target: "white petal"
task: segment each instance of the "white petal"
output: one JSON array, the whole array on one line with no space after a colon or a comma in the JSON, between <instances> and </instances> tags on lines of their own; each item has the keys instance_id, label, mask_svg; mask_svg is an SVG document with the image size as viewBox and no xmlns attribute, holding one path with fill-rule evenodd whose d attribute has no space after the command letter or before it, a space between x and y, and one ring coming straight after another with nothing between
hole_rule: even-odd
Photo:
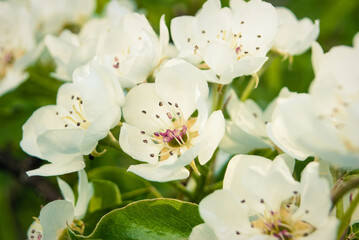
<instances>
[{"instance_id":1,"label":"white petal","mask_svg":"<svg viewBox=\"0 0 359 240\"><path fill-rule=\"evenodd\" d=\"M246 189L243 186L243 176L250 166L258 166L259 168L266 169L270 166L271 163L270 160L260 156L246 155L236 155L230 160L226 170L225 176L223 182L223 189L227 189L233 191L239 196L246 198L248 194Z\"/></svg>"},{"instance_id":2,"label":"white petal","mask_svg":"<svg viewBox=\"0 0 359 240\"><path fill-rule=\"evenodd\" d=\"M136 87L132 88L126 96L125 103L123 107L123 115L127 123L147 132L145 133L151 134L162 129L162 128L167 129L171 122L167 117L166 112L164 108L159 106L160 102L167 105L166 99L161 99L157 94L155 88L155 84L144 83ZM156 113L160 118L161 119L156 119ZM165 122L163 124L162 120Z\"/></svg>"},{"instance_id":3,"label":"white petal","mask_svg":"<svg viewBox=\"0 0 359 240\"><path fill-rule=\"evenodd\" d=\"M258 72L263 65L268 59L267 57L247 56L240 59L233 64L231 71L227 72L224 73L221 77L220 81L227 82L228 82L230 78L232 80L237 77L247 75L251 75Z\"/></svg>"},{"instance_id":4,"label":"white petal","mask_svg":"<svg viewBox=\"0 0 359 240\"><path fill-rule=\"evenodd\" d=\"M191 64L183 60L177 59L172 59L165 64L158 74L156 78L156 83L155 83L157 94L164 100L172 102L174 105L176 102L183 113L185 119L188 119L191 114L195 111L197 99L200 97L206 99L208 95L208 86L205 78L201 71L195 67Z\"/></svg>"},{"instance_id":5,"label":"white petal","mask_svg":"<svg viewBox=\"0 0 359 240\"><path fill-rule=\"evenodd\" d=\"M58 239L58 234L60 230L65 228L72 223L74 215L74 208L71 202L64 200L58 200L51 202L44 206L40 212L39 219L43 229L43 239L50 240L54 240Z\"/></svg>"},{"instance_id":6,"label":"white petal","mask_svg":"<svg viewBox=\"0 0 359 240\"><path fill-rule=\"evenodd\" d=\"M273 161L273 162L280 161L284 161L292 173L293 173L295 164L295 159L288 155L284 153L285 154L278 155Z\"/></svg>"},{"instance_id":7,"label":"white petal","mask_svg":"<svg viewBox=\"0 0 359 240\"><path fill-rule=\"evenodd\" d=\"M211 42L206 49L204 55L204 60L209 67L218 75L221 76L225 74L226 72L230 72L235 61L237 57L235 51L226 44L222 42Z\"/></svg>"},{"instance_id":8,"label":"white petal","mask_svg":"<svg viewBox=\"0 0 359 240\"><path fill-rule=\"evenodd\" d=\"M205 164L209 161L218 145L224 134L225 128L225 122L224 117L222 111L219 110L212 113L208 120L206 124L200 133L200 134L204 134L204 140L203 145L199 154L198 157L200 164Z\"/></svg>"},{"instance_id":9,"label":"white petal","mask_svg":"<svg viewBox=\"0 0 359 240\"><path fill-rule=\"evenodd\" d=\"M56 176L78 171L86 167L82 156L77 156L77 158L63 163L64 164L46 164L37 169L28 171L26 173L29 177L34 176Z\"/></svg>"},{"instance_id":10,"label":"white petal","mask_svg":"<svg viewBox=\"0 0 359 240\"><path fill-rule=\"evenodd\" d=\"M35 111L22 127L23 132L23 136L20 145L23 150L29 154L37 157L42 158L42 154L38 146L37 141L38 136L50 129L55 129L64 128L64 122L56 114L59 110L58 106L51 105L45 106L40 108Z\"/></svg>"},{"instance_id":11,"label":"white petal","mask_svg":"<svg viewBox=\"0 0 359 240\"><path fill-rule=\"evenodd\" d=\"M237 236L236 231L240 231L240 236L246 235L251 232L255 232L255 230L250 227L250 223L248 213L248 208L247 204L240 202L240 199L236 196L230 191L226 190L218 190L213 193L209 195L200 202L199 207L199 211L201 216L209 227L214 230L217 236L221 239L236 239Z\"/></svg>"},{"instance_id":12,"label":"white petal","mask_svg":"<svg viewBox=\"0 0 359 240\"><path fill-rule=\"evenodd\" d=\"M165 22L165 15L162 15L160 21L160 40L161 52L159 56L162 57L166 48L167 48L169 41L169 32Z\"/></svg>"},{"instance_id":13,"label":"white petal","mask_svg":"<svg viewBox=\"0 0 359 240\"><path fill-rule=\"evenodd\" d=\"M320 227L323 223L324 224L328 217L332 203L331 202L331 198L329 185L325 178L320 177L319 172L319 164L314 162L310 162L303 171L301 179L302 188L300 206L293 216L294 218L298 218L304 220L308 222L316 227Z\"/></svg>"},{"instance_id":14,"label":"white petal","mask_svg":"<svg viewBox=\"0 0 359 240\"><path fill-rule=\"evenodd\" d=\"M132 172L150 181L163 182L165 182L177 180L184 179L188 178L189 174L189 172L186 168L182 168L173 170L160 168L159 167L155 165L145 164L140 164L136 165L131 165L128 169L128 171Z\"/></svg>"},{"instance_id":15,"label":"white petal","mask_svg":"<svg viewBox=\"0 0 359 240\"><path fill-rule=\"evenodd\" d=\"M331 240L335 240L337 235L338 225L339 227L339 221L333 216L327 218L326 222L321 225L315 232L304 238L302 239L309 240L316 240L320 239Z\"/></svg>"},{"instance_id":16,"label":"white petal","mask_svg":"<svg viewBox=\"0 0 359 240\"><path fill-rule=\"evenodd\" d=\"M158 144L154 144L150 137L147 135L152 135L152 132L142 134L140 129L131 125L124 123L121 129L119 140L120 145L123 151L132 157L132 158L152 164L156 164L158 161L158 155L162 149L164 145ZM151 154L154 154L154 157L151 157ZM147 142L145 144L144 140Z\"/></svg>"},{"instance_id":17,"label":"white petal","mask_svg":"<svg viewBox=\"0 0 359 240\"><path fill-rule=\"evenodd\" d=\"M64 181L61 178L57 177L57 180L61 193L65 200L66 200L70 202L74 205L75 203L75 199L74 194L71 187Z\"/></svg>"},{"instance_id":18,"label":"white petal","mask_svg":"<svg viewBox=\"0 0 359 240\"><path fill-rule=\"evenodd\" d=\"M211 228L206 224L200 224L193 228L191 233L189 237L189 240L217 240L217 238L215 234Z\"/></svg>"},{"instance_id":19,"label":"white petal","mask_svg":"<svg viewBox=\"0 0 359 240\"><path fill-rule=\"evenodd\" d=\"M23 72L22 68L21 70L9 69L6 73L6 75L1 79L0 86L0 96L1 96L10 91L14 89L26 80L29 76L29 74L25 72Z\"/></svg>"},{"instance_id":20,"label":"white petal","mask_svg":"<svg viewBox=\"0 0 359 240\"><path fill-rule=\"evenodd\" d=\"M319 69L320 64L324 55L323 49L321 47L318 42L313 42L312 47L312 56L311 58L314 71L315 74L317 74Z\"/></svg>"},{"instance_id":21,"label":"white petal","mask_svg":"<svg viewBox=\"0 0 359 240\"><path fill-rule=\"evenodd\" d=\"M292 174L286 163L281 159L273 162L268 170L264 170L264 169L256 166L252 166L247 170L243 176L244 181L242 180L245 188L253 194L257 198L255 202L250 202L254 209L267 209L275 211L279 211L282 202L288 199L292 196L295 195L294 192L299 192L300 184L293 179ZM281 189L281 191L276 191L277 189ZM273 194L274 190L276 192Z\"/></svg>"},{"instance_id":22,"label":"white petal","mask_svg":"<svg viewBox=\"0 0 359 240\"><path fill-rule=\"evenodd\" d=\"M356 33L354 37L353 38L353 46L357 49L359 49L359 33Z\"/></svg>"},{"instance_id":23,"label":"white petal","mask_svg":"<svg viewBox=\"0 0 359 240\"><path fill-rule=\"evenodd\" d=\"M243 129L233 122L226 121L225 132L225 136L220 144L220 148L229 153L236 154L241 154L250 152L251 150L258 149L271 148L272 146L262 137L250 132L249 133Z\"/></svg>"},{"instance_id":24,"label":"white petal","mask_svg":"<svg viewBox=\"0 0 359 240\"><path fill-rule=\"evenodd\" d=\"M88 201L91 197L89 196L88 187L88 179L85 170L82 170L78 172L79 177L78 186L78 198L76 203L74 216L78 219L82 219L85 215L87 210L88 202Z\"/></svg>"},{"instance_id":25,"label":"white petal","mask_svg":"<svg viewBox=\"0 0 359 240\"><path fill-rule=\"evenodd\" d=\"M193 51L195 43L194 40L194 36L192 31L193 27L193 23L195 18L192 16L180 16L182 17L177 17L171 20L171 34L173 41L176 46L180 51L183 50L190 49L189 51L193 56Z\"/></svg>"}]
</instances>

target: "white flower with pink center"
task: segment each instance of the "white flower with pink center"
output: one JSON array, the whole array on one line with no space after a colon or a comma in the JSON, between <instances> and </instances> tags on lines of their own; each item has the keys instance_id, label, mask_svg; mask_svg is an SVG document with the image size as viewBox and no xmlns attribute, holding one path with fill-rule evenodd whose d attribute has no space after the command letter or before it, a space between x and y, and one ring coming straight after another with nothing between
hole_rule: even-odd
<instances>
[{"instance_id":1,"label":"white flower with pink center","mask_svg":"<svg viewBox=\"0 0 359 240\"><path fill-rule=\"evenodd\" d=\"M327 180L319 175L319 163L311 162L303 171L301 177L301 182L295 181L291 174L294 168L294 159L284 154L276 157L273 161L259 156L237 155L229 162L224 179L223 188L209 195L199 203L199 213L206 223L196 226L193 230L189 239L198 240L204 239L235 240L314 240L318 239L335 240L339 221L334 216L330 216L331 204L330 188Z\"/></svg>"},{"instance_id":2,"label":"white flower with pink center","mask_svg":"<svg viewBox=\"0 0 359 240\"><path fill-rule=\"evenodd\" d=\"M245 75L251 75L257 73L267 59L266 54L270 49L274 40L278 28L277 18L277 14L274 7L269 3L258 0L254 0L247 2L243 0L234 0L230 1L230 8L222 8L219 0L208 0L203 6L196 16L182 16L173 19L171 23L171 30L173 41L180 52L178 57L185 58L204 71L207 75L207 81L223 84L229 84L234 78Z\"/></svg>"},{"instance_id":3,"label":"white flower with pink center","mask_svg":"<svg viewBox=\"0 0 359 240\"><path fill-rule=\"evenodd\" d=\"M217 111L208 116L208 111L205 101L208 95L208 87L202 72L187 62L177 59L173 59L166 63L157 76L155 83L144 83L134 88L127 94L123 110L125 121L120 134L120 144L123 150L133 158L148 163L130 166L129 170L149 180L162 182L187 178L190 172L184 167L189 164L196 170L193 160L198 156L200 164L204 164L209 160L224 134L224 118L221 111Z\"/></svg>"}]
</instances>

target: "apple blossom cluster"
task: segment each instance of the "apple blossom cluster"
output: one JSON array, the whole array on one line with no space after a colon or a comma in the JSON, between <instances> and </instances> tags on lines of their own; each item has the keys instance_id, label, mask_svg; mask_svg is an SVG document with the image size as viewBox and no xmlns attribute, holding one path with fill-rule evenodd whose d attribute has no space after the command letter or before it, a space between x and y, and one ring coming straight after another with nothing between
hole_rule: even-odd
<instances>
[{"instance_id":1,"label":"apple blossom cluster","mask_svg":"<svg viewBox=\"0 0 359 240\"><path fill-rule=\"evenodd\" d=\"M355 35L353 46L337 46L324 53L317 40L319 33L319 20L299 19L289 10L261 0L231 0L228 7L222 7L219 0L207 0L195 16L180 16L169 20L170 32L163 14L158 24L160 33L155 32L144 14L139 12L130 1L110 1L99 16L94 13L96 5L94 0L60 1L29 0L26 5L21 1L0 1L0 95L10 92L29 77L26 68L47 54L57 66L50 76L64 82L57 91L56 104L39 107L25 122L20 146L27 154L48 162L38 168L27 171L28 176L56 176L78 172L79 179L77 201L71 187L58 176L57 180L64 200L56 200L44 206L28 231L28 239L45 240L66 239L67 228L82 234L87 207L94 193L93 185L88 181L85 169L87 158L106 156L107 147L111 147L130 156L138 164L131 164L127 170L149 181L179 183L188 200L199 203L199 213L204 222L194 227L188 238L192 240L224 239L303 240L320 239L333 240L343 236L347 227L358 219L352 213L359 201L354 201L358 194L353 190L349 196L342 192L333 173L350 174L352 170L359 169L359 34ZM305 53L312 48L312 63L315 76L308 93L296 93L283 86L279 94L263 111L257 102L239 95L232 82L251 77L251 90L260 84L260 76L270 62L270 58L278 55L286 59ZM234 157L228 163L223 180L223 189L214 189L197 198L190 198L214 181L211 172L220 152L224 152ZM308 160L300 176L294 176L295 160ZM345 209L336 208L336 196L332 192L339 192L348 205ZM273 157L267 158L256 153L268 148ZM188 183L184 188L178 180ZM103 152L98 152L99 147L106 147Z\"/></svg>"}]
</instances>

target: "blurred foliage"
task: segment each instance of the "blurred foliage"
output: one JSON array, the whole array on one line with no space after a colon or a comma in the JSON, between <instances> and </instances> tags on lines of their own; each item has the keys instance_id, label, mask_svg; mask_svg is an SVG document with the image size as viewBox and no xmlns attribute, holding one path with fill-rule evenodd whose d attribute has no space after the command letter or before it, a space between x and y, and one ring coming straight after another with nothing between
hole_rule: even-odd
<instances>
[{"instance_id":1,"label":"blurred foliage","mask_svg":"<svg viewBox=\"0 0 359 240\"><path fill-rule=\"evenodd\" d=\"M50 77L50 72L54 71L54 65L50 64L45 65L43 60L29 68L30 78L15 90L5 95L0 98L0 200L0 240L24 239L28 226L39 213L41 205L61 196L57 187L54 177L44 178L35 177L29 178L23 173L26 171L37 167L44 162L24 154L19 146L22 134L22 126L35 110L42 106L55 103L57 90L62 83ZM269 2L276 6L285 6L292 10L299 18L320 19L320 35L318 40L326 52L335 45L352 45L352 38L359 29L359 0L274 0ZM127 203L126 194L130 194L132 190L150 188L154 185L164 197L176 197L170 184L152 183L138 178L134 175L128 174L124 169L136 162L123 153L109 149L104 156L92 160L86 159L86 167L90 180L102 178L111 183L106 186L115 190L111 193L117 195L117 200L113 202L101 202L101 191L96 191L97 202L92 204L94 211L102 204L108 208L92 213L98 218L89 218L90 231L94 228L96 222L92 219L97 219L116 206L122 206ZM267 65L267 69L260 79L260 83L250 96L263 108L275 97L283 86L288 87L291 91L306 92L314 76L311 64L311 55L309 51L303 55L295 57L292 65L281 57L277 56ZM167 25L170 26L170 20L174 17L187 14L195 14L205 0L137 0L137 7L146 14L153 27L157 31L161 15L165 14ZM232 86L239 95L250 79L243 78L233 82ZM152 198L160 193L145 190L136 196L136 199ZM74 186L77 181L77 174L68 174L62 178ZM100 13L107 0L99 0L97 12ZM297 178L303 166L302 161L296 170ZM112 131L118 136L118 128ZM228 1L223 1L223 5L228 6ZM111 174L105 171L119 171ZM225 167L219 175L223 176ZM118 166L109 168L104 166Z\"/></svg>"}]
</instances>

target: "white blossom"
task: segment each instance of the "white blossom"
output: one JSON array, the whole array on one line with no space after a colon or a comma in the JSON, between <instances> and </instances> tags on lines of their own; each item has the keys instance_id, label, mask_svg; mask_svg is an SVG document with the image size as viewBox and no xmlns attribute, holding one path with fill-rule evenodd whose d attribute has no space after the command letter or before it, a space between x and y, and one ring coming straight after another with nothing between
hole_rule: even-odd
<instances>
[{"instance_id":1,"label":"white blossom","mask_svg":"<svg viewBox=\"0 0 359 240\"><path fill-rule=\"evenodd\" d=\"M286 88L283 88L276 99L273 100L268 106L264 112L253 100L249 99L243 102L238 99L236 93L232 90L229 94L228 98L229 98L227 109L230 116L230 120L226 120L226 128L225 135L220 144L220 148L224 151L233 154L247 153L255 149L274 148L274 143L269 138L266 131L266 124L271 121L273 110L277 104L281 99L289 97L292 93Z\"/></svg>"},{"instance_id":2,"label":"white blossom","mask_svg":"<svg viewBox=\"0 0 359 240\"><path fill-rule=\"evenodd\" d=\"M200 163L205 164L211 157L224 133L224 118L221 111L213 112L208 118L208 111L205 101L208 95L208 87L202 72L183 60L173 59L166 63L157 75L155 83L144 83L130 90L126 97L123 112L126 123L122 127L120 135L120 145L125 152L135 159L145 162L147 164L132 165L128 170L152 181L168 181L187 178L190 172L184 167L191 163L197 155ZM197 109L198 115L192 116Z\"/></svg>"},{"instance_id":3,"label":"white blossom","mask_svg":"<svg viewBox=\"0 0 359 240\"><path fill-rule=\"evenodd\" d=\"M311 85L309 94L299 94L286 99L279 103L273 114L273 121L267 125L268 134L272 140L278 146L284 151L296 158L302 160L310 156L315 156L336 166L348 168L359 168L359 130L357 126L359 119L358 108L359 110L359 69L358 65L359 59L358 49L346 46L340 46L332 48L328 53L324 54L319 44L314 44L312 49L313 53L312 60L315 73L315 79Z\"/></svg>"},{"instance_id":4,"label":"white blossom","mask_svg":"<svg viewBox=\"0 0 359 240\"><path fill-rule=\"evenodd\" d=\"M161 17L160 24L160 37L157 36L144 15L136 13L130 13L123 16L123 17L118 25L111 27L100 37L99 44L97 48L97 53L103 63L116 74L121 84L125 88L134 87L137 83L145 82L166 57L166 50L168 46L169 39L169 35L164 16Z\"/></svg>"},{"instance_id":5,"label":"white blossom","mask_svg":"<svg viewBox=\"0 0 359 240\"><path fill-rule=\"evenodd\" d=\"M39 38L49 33L56 34L60 33L66 25L82 25L87 19L91 17L95 9L96 5L95 0L60 0L62 1L54 0L30 0L24 2L24 5L28 6L28 7L32 14L35 21L36 26Z\"/></svg>"},{"instance_id":6,"label":"white blossom","mask_svg":"<svg viewBox=\"0 0 359 240\"><path fill-rule=\"evenodd\" d=\"M281 239L305 240L310 239L336 239L337 219L329 215L331 204L330 189L327 181L319 176L319 163L309 163L302 173L301 182L295 181L292 176L294 161L286 155L280 155L273 161L259 156L237 155L229 162L224 180L223 190L219 190L209 195L200 202L199 207L200 214L206 223L196 227L189 239L201 239L201 236L210 235L212 239L241 240L268 239L272 240Z\"/></svg>"},{"instance_id":7,"label":"white blossom","mask_svg":"<svg viewBox=\"0 0 359 240\"><path fill-rule=\"evenodd\" d=\"M1 34L0 43L0 96L15 88L27 79L29 75L25 72L25 68L29 66L36 58L41 48L36 46L33 21L29 12L22 6L15 3L2 1L0 4L0 36Z\"/></svg>"},{"instance_id":8,"label":"white blossom","mask_svg":"<svg viewBox=\"0 0 359 240\"><path fill-rule=\"evenodd\" d=\"M90 154L96 146L98 141L106 136L111 128L117 125L121 118L121 108L124 98L122 90L115 76L99 63L96 58L92 62L75 70L73 77L73 83L67 83L61 86L58 92L56 105L45 106L35 111L23 126L23 137L20 144L23 150L29 154L51 162L51 164L44 165L38 169L26 172L29 176L36 175L47 176L65 174L65 173L77 171L84 168L84 164L82 155Z\"/></svg>"},{"instance_id":9,"label":"white blossom","mask_svg":"<svg viewBox=\"0 0 359 240\"><path fill-rule=\"evenodd\" d=\"M312 44L317 38L319 34L319 20L317 20L313 23L310 19L306 18L300 19L302 20L297 20L296 16L288 9L283 7L276 7L279 19L279 27L277 35L274 42L273 49L274 50L285 56L290 56L299 55L305 52L310 48Z\"/></svg>"},{"instance_id":10,"label":"white blossom","mask_svg":"<svg viewBox=\"0 0 359 240\"><path fill-rule=\"evenodd\" d=\"M57 240L59 236L66 227L71 225L74 219L81 219L85 216L89 202L92 197L94 192L92 184L88 182L86 171L82 170L78 172L79 177L78 196L76 204L74 194L70 186L64 181L58 178L58 185L65 200L56 200L49 203L41 209L39 218L34 221L28 230L27 234L28 240Z\"/></svg>"},{"instance_id":11,"label":"white blossom","mask_svg":"<svg viewBox=\"0 0 359 240\"><path fill-rule=\"evenodd\" d=\"M266 54L270 49L276 34L278 25L277 20L277 14L274 7L269 3L258 0L253 0L249 2L242 0L234 0L230 1L231 8L221 8L220 0L208 0L195 17L189 16L185 16L174 18L171 23L171 29L173 41L180 52L179 57L185 58L206 72L208 81L223 84L229 84L235 77L254 74L259 70L267 59Z\"/></svg>"}]
</instances>

